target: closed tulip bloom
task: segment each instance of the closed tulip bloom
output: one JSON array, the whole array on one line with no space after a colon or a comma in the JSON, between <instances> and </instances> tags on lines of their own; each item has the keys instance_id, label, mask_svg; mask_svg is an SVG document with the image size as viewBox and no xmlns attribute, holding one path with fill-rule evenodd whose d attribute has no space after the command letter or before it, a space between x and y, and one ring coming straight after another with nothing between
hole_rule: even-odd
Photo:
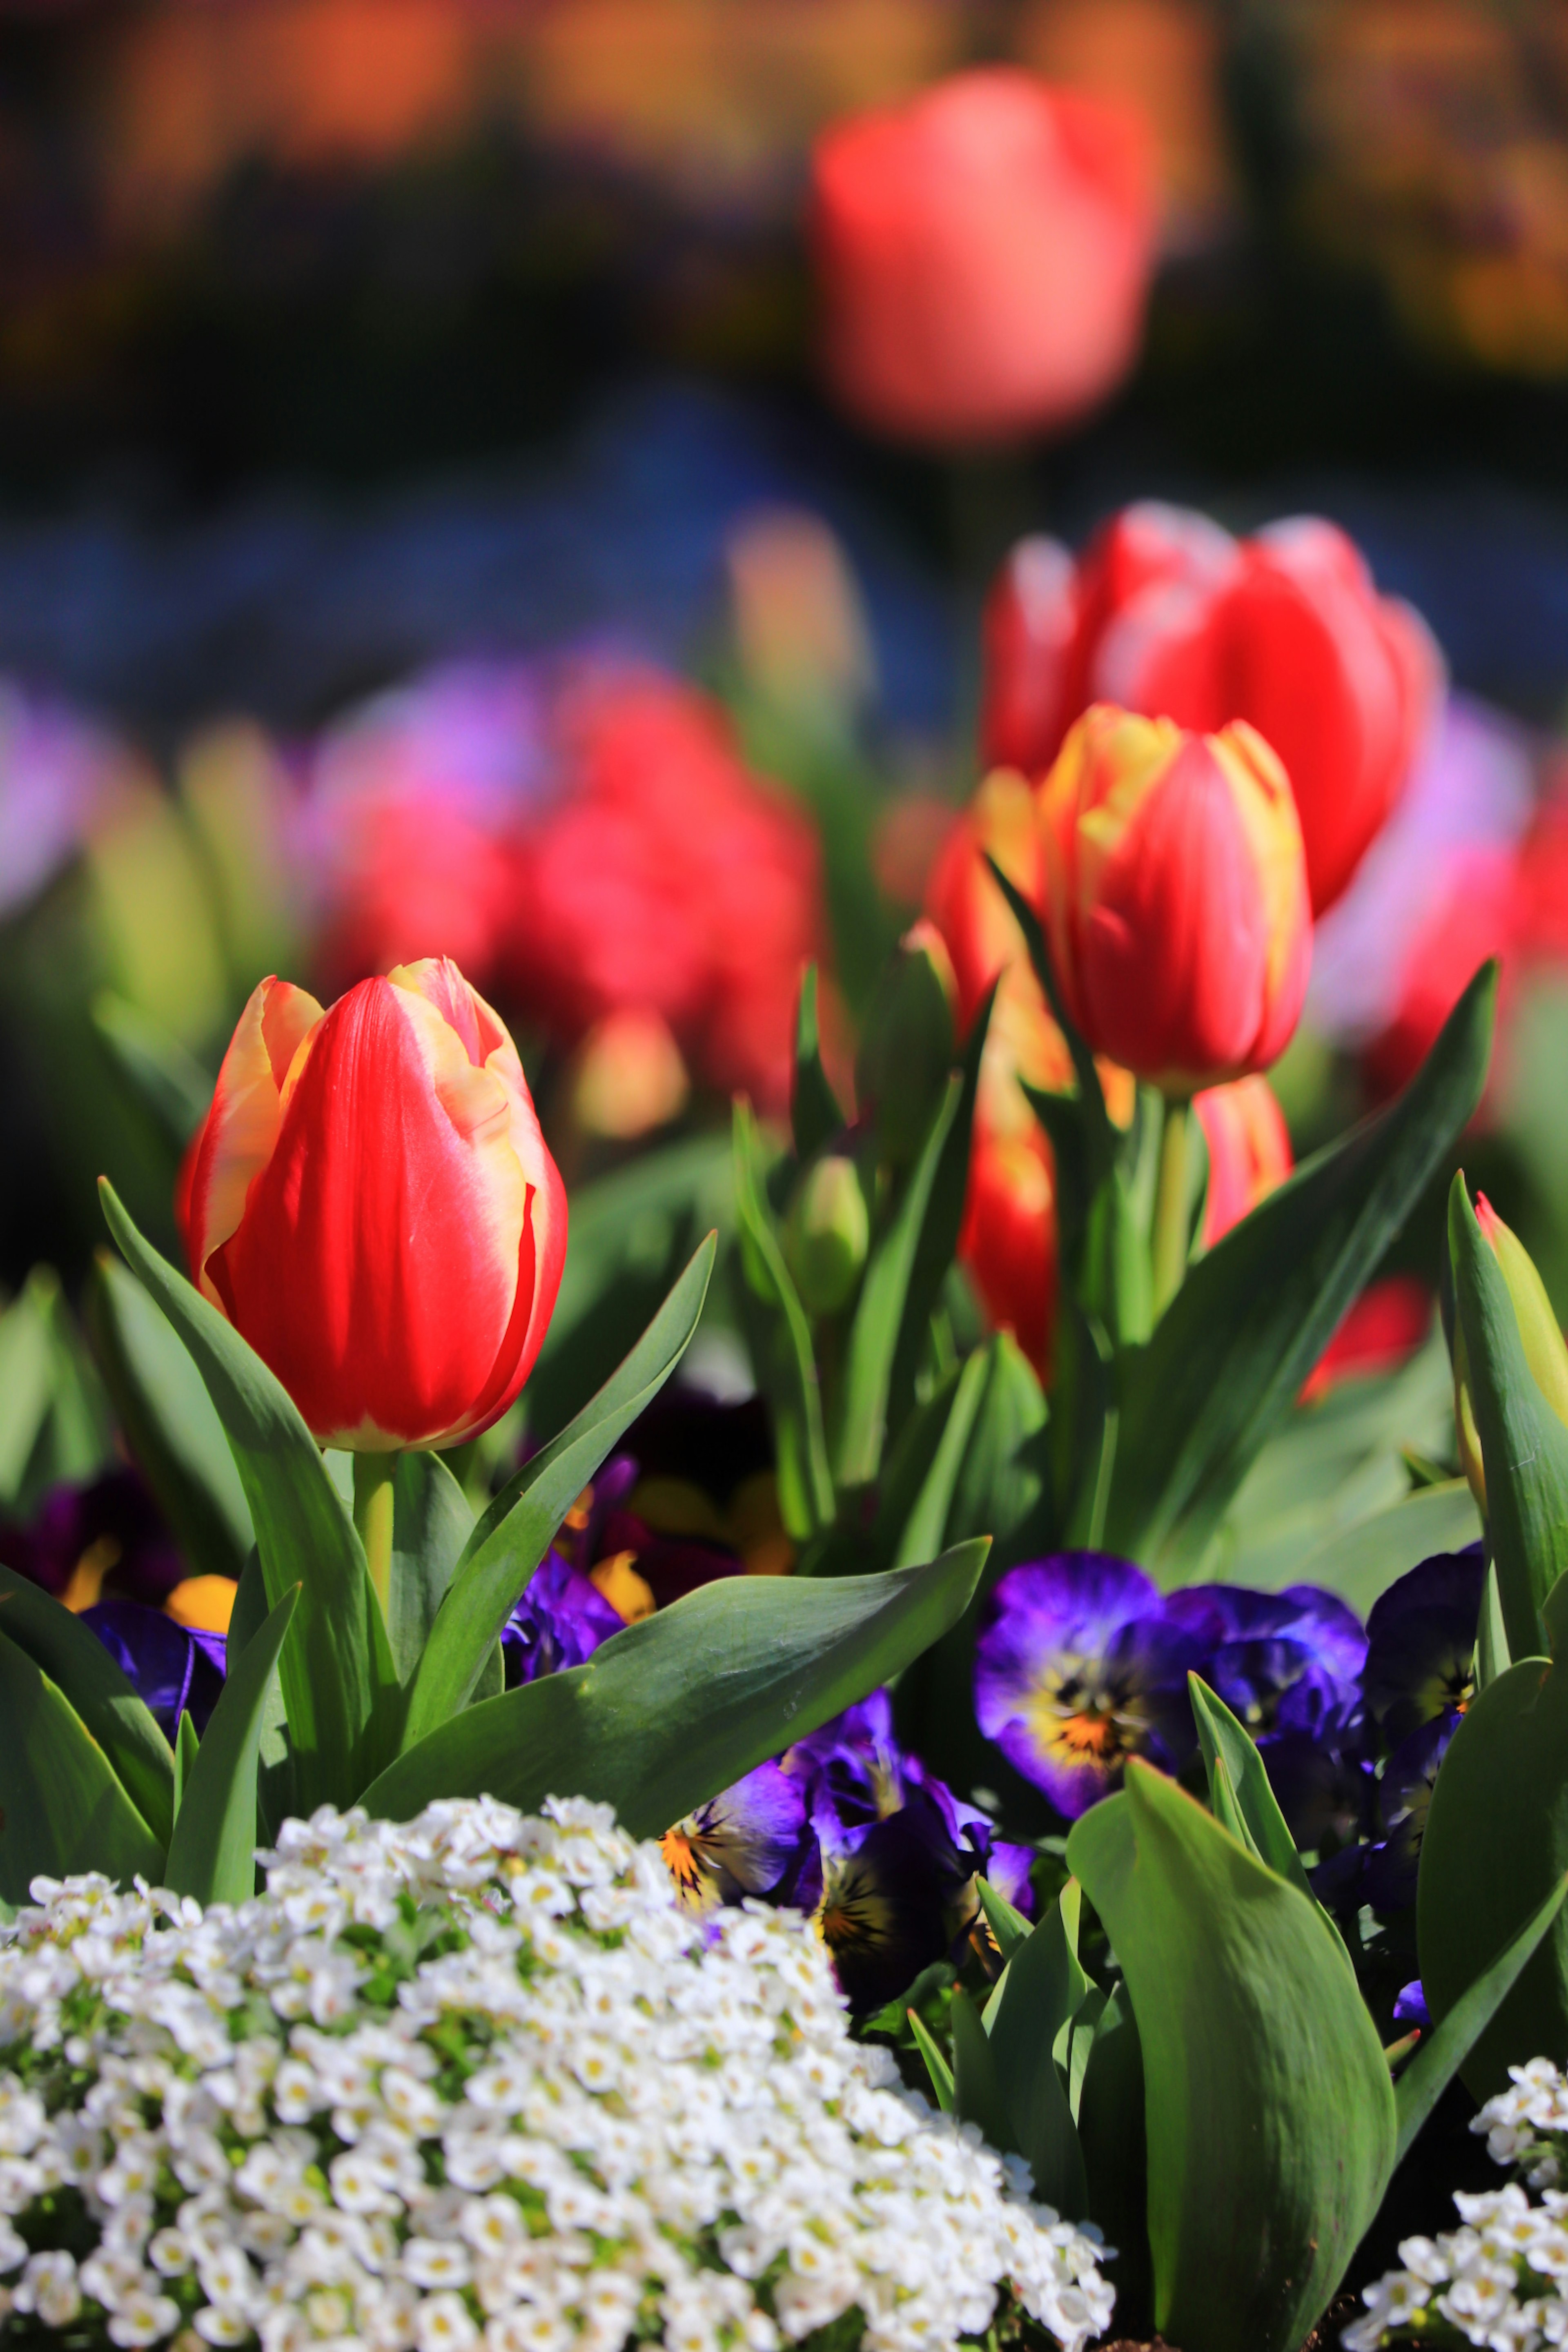
<instances>
[{"instance_id":1,"label":"closed tulip bloom","mask_svg":"<svg viewBox=\"0 0 1568 2352\"><path fill-rule=\"evenodd\" d=\"M1293 518L1239 542L1202 514L1142 501L1112 517L1073 563L1053 541L1022 541L1000 571L988 604L982 732L988 754L1037 772L1049 763L1076 717L1098 700L1210 732L1238 718L1256 727L1283 760L1300 816L1313 911L1320 915L1341 896L1402 793L1428 733L1442 689L1442 659L1422 618L1402 601L1379 594L1362 555L1342 530L1318 517Z\"/></svg>"},{"instance_id":2,"label":"closed tulip bloom","mask_svg":"<svg viewBox=\"0 0 1568 2352\"><path fill-rule=\"evenodd\" d=\"M847 409L879 432L936 446L982 443L1065 425L1113 392L1136 359L1153 254L1154 212L1147 136L1141 117L1122 107L1052 87L1017 66L987 66L957 74L902 105L866 111L828 127L814 152L811 226L822 298L824 357L832 387Z\"/></svg>"},{"instance_id":3,"label":"closed tulip bloom","mask_svg":"<svg viewBox=\"0 0 1568 2352\"><path fill-rule=\"evenodd\" d=\"M276 1373L320 1443L370 1453L453 1444L487 1427L515 1400L536 1360L554 1305L566 1249L567 1211L562 1181L542 1139L521 1064L506 1028L449 960L438 958L360 982L326 1012L304 991L272 978L259 983L244 1012L220 1070L213 1105L186 1160L180 1204L194 1279Z\"/></svg>"},{"instance_id":4,"label":"closed tulip bloom","mask_svg":"<svg viewBox=\"0 0 1568 2352\"><path fill-rule=\"evenodd\" d=\"M1286 773L1266 742L1243 722L1211 735L1189 734L1167 719L1147 719L1099 705L1074 726L1037 798L1046 867L1046 912L1053 957L1068 1012L1091 1046L1175 1097L1271 1065L1287 1045L1298 1020L1310 962L1310 921L1300 831Z\"/></svg>"}]
</instances>

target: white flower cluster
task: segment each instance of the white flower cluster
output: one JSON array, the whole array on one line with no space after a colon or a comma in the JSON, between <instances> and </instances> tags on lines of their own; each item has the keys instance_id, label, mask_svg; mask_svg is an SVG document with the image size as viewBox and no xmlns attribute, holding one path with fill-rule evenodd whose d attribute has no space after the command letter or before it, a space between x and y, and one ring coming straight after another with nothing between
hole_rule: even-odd
<instances>
[{"instance_id":1,"label":"white flower cluster","mask_svg":"<svg viewBox=\"0 0 1568 2352\"><path fill-rule=\"evenodd\" d=\"M1554 2189L1568 2136L1568 2081L1549 2060L1539 2058L1509 2069L1511 2087L1485 2103L1469 2128L1487 2135L1489 2152L1496 2162L1522 2168L1531 2186L1544 2191L1535 2205L1518 2184L1479 2195L1455 2194L1462 2228L1436 2239L1411 2238L1400 2243L1401 2270L1388 2273L1363 2292L1368 2315L1342 2332L1347 2352L1373 2352L1384 2344L1414 2339L1489 2347L1489 2352L1532 2352L1537 2345L1568 2346L1568 2195Z\"/></svg>"},{"instance_id":2,"label":"white flower cluster","mask_svg":"<svg viewBox=\"0 0 1568 2352\"><path fill-rule=\"evenodd\" d=\"M617 1832L607 1808L561 1801L535 1819L483 1800L437 1804L406 1827L326 1810L286 1827L268 1863L268 1894L234 1910L87 1878L34 1884L37 1901L0 1948L0 2258L6 2336L197 2351L258 2341L265 2352L616 2352L631 2338L683 2352L774 2352L858 2311L868 2352L948 2347L989 2326L1002 2289L1072 2352L1106 2328L1113 2305L1093 2239L1027 2200L1028 2175L898 2087L889 2053L854 2045L826 1957L798 1916L752 1905L699 1924L680 1912L660 1853Z\"/></svg>"}]
</instances>

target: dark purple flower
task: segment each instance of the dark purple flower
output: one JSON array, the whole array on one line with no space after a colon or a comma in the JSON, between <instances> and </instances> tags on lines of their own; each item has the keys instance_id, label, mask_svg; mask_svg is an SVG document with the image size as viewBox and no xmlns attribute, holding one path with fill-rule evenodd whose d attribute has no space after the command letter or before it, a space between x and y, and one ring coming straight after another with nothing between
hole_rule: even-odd
<instances>
[{"instance_id":1,"label":"dark purple flower","mask_svg":"<svg viewBox=\"0 0 1568 2352\"><path fill-rule=\"evenodd\" d=\"M1376 1789L1371 1767L1352 1746L1310 1732L1289 1728L1268 1739L1260 1749L1272 1790L1300 1852L1325 1855L1359 1843L1365 1835Z\"/></svg>"},{"instance_id":2,"label":"dark purple flower","mask_svg":"<svg viewBox=\"0 0 1568 2352\"><path fill-rule=\"evenodd\" d=\"M1422 1980L1417 1979L1405 1984L1395 1998L1392 2013L1394 2021L1404 2025L1408 2029L1429 2030L1431 2021L1425 1997Z\"/></svg>"},{"instance_id":3,"label":"dark purple flower","mask_svg":"<svg viewBox=\"0 0 1568 2352\"><path fill-rule=\"evenodd\" d=\"M584 1663L605 1639L624 1630L625 1621L587 1577L553 1549L547 1553L500 1634L508 1687Z\"/></svg>"},{"instance_id":4,"label":"dark purple flower","mask_svg":"<svg viewBox=\"0 0 1568 2352\"><path fill-rule=\"evenodd\" d=\"M1384 1838L1368 1850L1365 1860L1364 1897L1378 1913L1390 1913L1406 1909L1415 1899L1420 1852L1437 1770L1460 1718L1454 1712L1421 1724L1389 1758L1378 1786L1378 1808Z\"/></svg>"},{"instance_id":5,"label":"dark purple flower","mask_svg":"<svg viewBox=\"0 0 1568 2352\"><path fill-rule=\"evenodd\" d=\"M1118 1784L1127 1757L1143 1756L1166 1769L1176 1769L1194 1741L1185 1675L1203 1657L1203 1644L1166 1614L1165 1602L1150 1580L1130 1562L1110 1556L1078 1550L1015 1569L995 1586L976 1650L974 1689L979 1727L1068 1819L1075 1819Z\"/></svg>"},{"instance_id":6,"label":"dark purple flower","mask_svg":"<svg viewBox=\"0 0 1568 2352\"><path fill-rule=\"evenodd\" d=\"M0 1528L0 1561L59 1599L70 1591L74 1606L89 1604L107 1580L108 1595L157 1607L187 1573L186 1566L138 1472L118 1466L86 1486L58 1486L47 1493L29 1523Z\"/></svg>"},{"instance_id":7,"label":"dark purple flower","mask_svg":"<svg viewBox=\"0 0 1568 2352\"><path fill-rule=\"evenodd\" d=\"M823 1889L815 1915L816 1925L832 1956L838 1979L852 2010L860 2015L878 2009L904 1991L925 1967L945 1958L973 1916L973 1857L955 1849L942 1811L924 1791L916 1790L904 1806L861 1832L849 1847L822 1853Z\"/></svg>"},{"instance_id":8,"label":"dark purple flower","mask_svg":"<svg viewBox=\"0 0 1568 2352\"><path fill-rule=\"evenodd\" d=\"M984 1872L989 1884L1024 1916L1032 1917L1034 1914L1034 1892L1030 1871L1035 1858L1034 1850L1026 1846L998 1841L992 1843Z\"/></svg>"},{"instance_id":9,"label":"dark purple flower","mask_svg":"<svg viewBox=\"0 0 1568 2352\"><path fill-rule=\"evenodd\" d=\"M1201 1643L1207 1659L1198 1671L1259 1743L1276 1733L1300 1729L1320 1738L1342 1734L1355 1717L1360 1700L1359 1679L1367 1649L1367 1636L1354 1612L1336 1596L1310 1586L1291 1587L1277 1595L1225 1584L1184 1588L1168 1597L1167 1616Z\"/></svg>"},{"instance_id":10,"label":"dark purple flower","mask_svg":"<svg viewBox=\"0 0 1568 2352\"><path fill-rule=\"evenodd\" d=\"M227 1643L223 1635L188 1630L158 1610L131 1601L110 1600L86 1610L81 1617L115 1660L173 1744L182 1712L188 1709L198 1735L205 1729L224 1685Z\"/></svg>"},{"instance_id":11,"label":"dark purple flower","mask_svg":"<svg viewBox=\"0 0 1568 2352\"><path fill-rule=\"evenodd\" d=\"M1474 1654L1485 1574L1482 1549L1479 1542L1457 1553L1434 1555L1397 1580L1375 1601L1368 1619L1369 1645L1362 1681L1368 1713L1394 1744L1402 1743L1423 1724L1453 1711L1463 1712L1472 1696Z\"/></svg>"},{"instance_id":12,"label":"dark purple flower","mask_svg":"<svg viewBox=\"0 0 1568 2352\"><path fill-rule=\"evenodd\" d=\"M773 1761L761 1766L666 1832L661 1847L684 1905L700 1912L752 1895L793 1899L781 1891L785 1880L798 1877L804 1847L810 1839L804 1788Z\"/></svg>"}]
</instances>

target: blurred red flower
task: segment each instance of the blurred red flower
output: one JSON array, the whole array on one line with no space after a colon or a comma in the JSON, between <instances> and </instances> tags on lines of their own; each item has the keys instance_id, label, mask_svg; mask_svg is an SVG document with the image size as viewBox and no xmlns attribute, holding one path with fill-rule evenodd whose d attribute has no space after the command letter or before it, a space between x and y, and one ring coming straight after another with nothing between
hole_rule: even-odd
<instances>
[{"instance_id":1,"label":"blurred red flower","mask_svg":"<svg viewBox=\"0 0 1568 2352\"><path fill-rule=\"evenodd\" d=\"M788 1100L794 1005L802 963L822 950L820 851L805 814L743 765L720 709L698 691L651 671L587 674L563 698L555 718L567 790L518 837L513 855L513 909L500 950L508 992L520 1009L570 1043L611 1013L637 1008L659 1014L694 1072L715 1088L746 1090L767 1110L783 1110Z\"/></svg>"},{"instance_id":2,"label":"blurred red flower","mask_svg":"<svg viewBox=\"0 0 1568 2352\"><path fill-rule=\"evenodd\" d=\"M1149 138L1141 115L1122 105L1056 88L1017 66L985 66L951 77L902 105L862 112L831 125L817 141L813 160L811 229L822 299L824 364L836 395L876 431L939 446L999 440L1068 425L1114 391L1136 358L1153 253L1155 216Z\"/></svg>"},{"instance_id":3,"label":"blurred red flower","mask_svg":"<svg viewBox=\"0 0 1568 2352\"><path fill-rule=\"evenodd\" d=\"M1208 1151L1209 1171L1202 1238L1204 1247L1208 1249L1290 1175L1294 1159L1283 1112L1265 1076L1256 1074L1219 1087L1200 1091L1191 1098Z\"/></svg>"},{"instance_id":4,"label":"blurred red flower","mask_svg":"<svg viewBox=\"0 0 1568 2352\"><path fill-rule=\"evenodd\" d=\"M1053 541L1027 540L1014 550L990 593L985 625L984 758L1036 773L1050 764L1074 719L1098 699L1206 732L1245 718L1265 737L1286 766L1300 817L1314 916L1338 898L1404 789L1435 710L1443 677L1440 656L1421 617L1400 600L1380 596L1355 546L1336 526L1311 517L1282 521L1239 543L1203 515L1147 502L1126 508L1100 530L1075 564Z\"/></svg>"},{"instance_id":5,"label":"blurred red flower","mask_svg":"<svg viewBox=\"0 0 1568 2352\"><path fill-rule=\"evenodd\" d=\"M1397 1369L1424 1344L1432 1328L1433 1304L1431 1294L1416 1277L1399 1274L1376 1280L1354 1301L1302 1387L1299 1402L1312 1402L1349 1378L1382 1376Z\"/></svg>"},{"instance_id":6,"label":"blurred red flower","mask_svg":"<svg viewBox=\"0 0 1568 2352\"><path fill-rule=\"evenodd\" d=\"M1477 846L1454 862L1444 885L1428 908L1408 946L1395 1008L1384 1028L1363 1048L1363 1066L1374 1095L1393 1095L1415 1075L1469 981L1482 963L1495 955L1511 966L1511 951L1520 937L1522 899L1516 852Z\"/></svg>"}]
</instances>

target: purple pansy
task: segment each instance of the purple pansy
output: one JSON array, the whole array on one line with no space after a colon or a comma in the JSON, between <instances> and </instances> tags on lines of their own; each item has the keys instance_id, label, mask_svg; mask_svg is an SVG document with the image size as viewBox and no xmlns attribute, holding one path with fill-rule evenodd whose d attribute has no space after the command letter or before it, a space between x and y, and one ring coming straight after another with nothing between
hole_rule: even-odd
<instances>
[{"instance_id":1,"label":"purple pansy","mask_svg":"<svg viewBox=\"0 0 1568 2352\"><path fill-rule=\"evenodd\" d=\"M852 2010L860 2015L874 2011L904 1992L924 1968L947 1958L974 1916L973 1853L956 1848L941 1809L927 1790L915 1790L902 1807L858 1832L836 1851L823 1847L823 1889L815 1912L816 1927L832 1955L838 1980Z\"/></svg>"},{"instance_id":2,"label":"purple pansy","mask_svg":"<svg viewBox=\"0 0 1568 2352\"><path fill-rule=\"evenodd\" d=\"M85 1611L81 1618L116 1661L172 1744L176 1735L181 1713L188 1709L198 1735L204 1730L224 1685L227 1643L223 1635L186 1629L160 1611L131 1601L110 1600Z\"/></svg>"},{"instance_id":3,"label":"purple pansy","mask_svg":"<svg viewBox=\"0 0 1568 2352\"><path fill-rule=\"evenodd\" d=\"M665 1832L661 1846L684 1906L701 1912L752 1895L792 1901L810 1836L803 1786L773 1761L760 1766Z\"/></svg>"},{"instance_id":4,"label":"purple pansy","mask_svg":"<svg viewBox=\"0 0 1568 2352\"><path fill-rule=\"evenodd\" d=\"M1461 1718L1452 1712L1422 1724L1389 1757L1378 1786L1378 1810L1384 1836L1366 1851L1363 1882L1365 1899L1380 1913L1405 1910L1415 1899L1420 1852L1437 1770Z\"/></svg>"},{"instance_id":5,"label":"purple pansy","mask_svg":"<svg viewBox=\"0 0 1568 2352\"><path fill-rule=\"evenodd\" d=\"M1261 1745L1272 1736L1300 1729L1320 1738L1343 1732L1360 1710L1359 1677L1366 1656L1368 1636L1352 1611L1334 1595L1311 1586L1296 1586L1276 1595L1241 1587L1216 1584L1186 1588L1168 1597L1166 1618L1193 1635L1205 1656L1198 1671Z\"/></svg>"},{"instance_id":6,"label":"purple pansy","mask_svg":"<svg viewBox=\"0 0 1568 2352\"><path fill-rule=\"evenodd\" d=\"M604 1641L625 1629L625 1621L585 1574L552 1549L538 1568L503 1630L501 1639L506 1681L509 1688L584 1663Z\"/></svg>"},{"instance_id":7,"label":"purple pansy","mask_svg":"<svg viewBox=\"0 0 1568 2352\"><path fill-rule=\"evenodd\" d=\"M1421 1979L1416 1979L1406 1983L1396 1995L1392 2012L1394 2021L1418 2031L1428 2031L1431 2022Z\"/></svg>"},{"instance_id":8,"label":"purple pansy","mask_svg":"<svg viewBox=\"0 0 1568 2352\"><path fill-rule=\"evenodd\" d=\"M157 1607L189 1571L143 1481L132 1468L116 1466L88 1485L58 1485L46 1495L30 1522L0 1528L0 1561L58 1598L65 1594L78 1568L93 1568L107 1580L109 1595Z\"/></svg>"},{"instance_id":9,"label":"purple pansy","mask_svg":"<svg viewBox=\"0 0 1568 2352\"><path fill-rule=\"evenodd\" d=\"M976 1650L974 1688L979 1727L1068 1819L1076 1819L1119 1783L1128 1756L1142 1756L1167 1769L1176 1769L1194 1742L1185 1675L1204 1659L1204 1643L1168 1615L1164 1601L1150 1580L1130 1561L1092 1551L1071 1551L1014 1569L994 1588Z\"/></svg>"},{"instance_id":10,"label":"purple pansy","mask_svg":"<svg viewBox=\"0 0 1568 2352\"><path fill-rule=\"evenodd\" d=\"M1368 1649L1363 1682L1368 1713L1391 1743L1402 1743L1424 1723L1466 1709L1473 1694L1474 1654L1485 1574L1482 1548L1479 1542L1457 1553L1434 1555L1395 1580L1376 1601L1368 1618Z\"/></svg>"}]
</instances>

